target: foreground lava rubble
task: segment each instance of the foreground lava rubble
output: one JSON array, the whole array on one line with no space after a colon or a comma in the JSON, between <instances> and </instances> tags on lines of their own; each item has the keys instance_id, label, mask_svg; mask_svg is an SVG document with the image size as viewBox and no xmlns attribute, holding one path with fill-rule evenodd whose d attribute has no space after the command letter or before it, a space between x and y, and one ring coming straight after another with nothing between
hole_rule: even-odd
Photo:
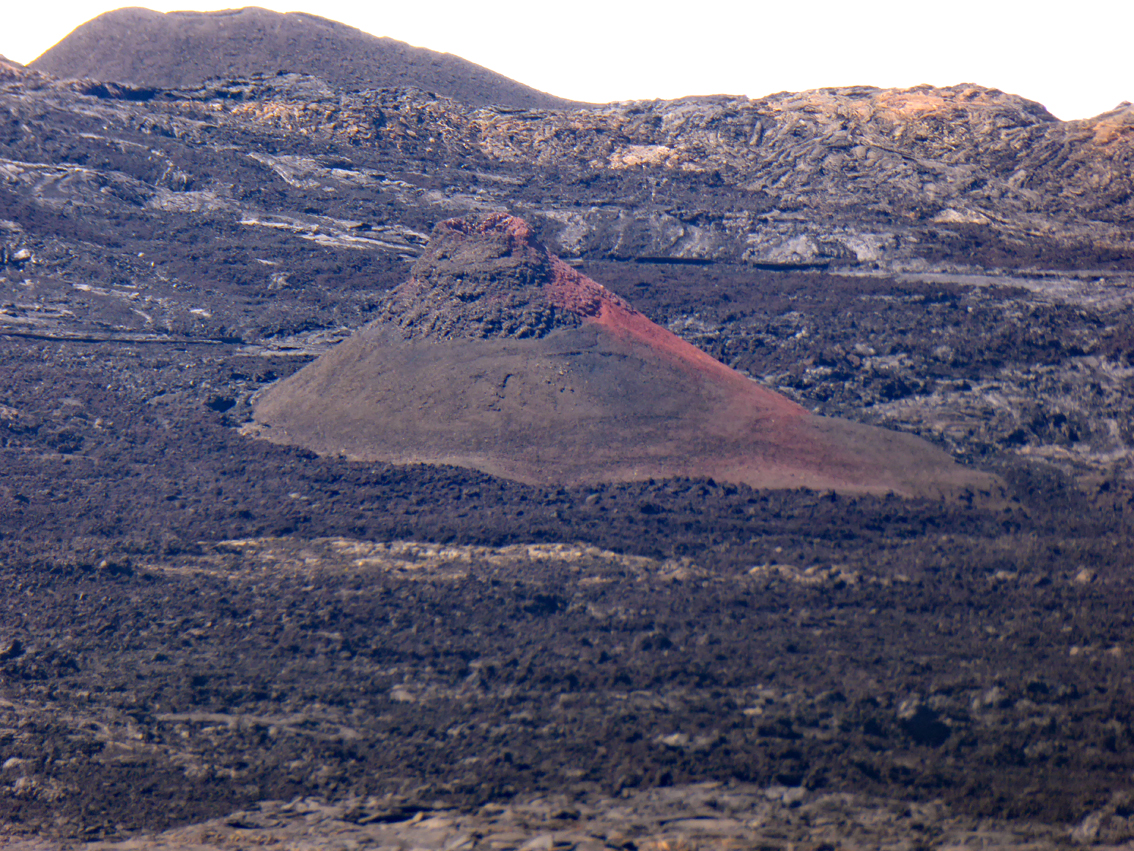
<instances>
[{"instance_id":1,"label":"foreground lava rubble","mask_svg":"<svg viewBox=\"0 0 1134 851\"><path fill-rule=\"evenodd\" d=\"M123 837L213 818L269 800L383 798L425 811L515 803L553 792L584 802L660 787L709 782L804 789L810 798L854 789L870 798L938 802L956 819L1009 818L1060 834L1107 806L1130 772L1129 559L1134 502L1120 479L1088 490L1042 466L1004 470L1021 502L999 507L806 492L761 492L697 479L549 491L456 469L356 464L241 438L212 403L218 378L237 368L251 381L297 366L234 353L170 358L163 348L9 341L6 396L21 415L5 418L2 657L3 814L10 830L68 837ZM1109 812L1105 836L1122 830Z\"/></svg>"}]
</instances>

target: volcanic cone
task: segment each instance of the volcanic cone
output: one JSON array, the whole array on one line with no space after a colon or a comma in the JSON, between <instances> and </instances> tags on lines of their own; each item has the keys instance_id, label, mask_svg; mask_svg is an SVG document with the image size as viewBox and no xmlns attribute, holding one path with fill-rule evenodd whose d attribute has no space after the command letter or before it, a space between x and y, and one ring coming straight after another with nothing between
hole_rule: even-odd
<instances>
[{"instance_id":1,"label":"volcanic cone","mask_svg":"<svg viewBox=\"0 0 1134 851\"><path fill-rule=\"evenodd\" d=\"M254 411L263 436L274 441L363 460L457 465L532 484L561 485L700 476L763 488L799 487L922 496L999 490L999 479L957 465L949 456L917 437L841 420L814 416L797 404L743 376L645 317L623 300L547 252L524 221L501 213L440 222L409 281L392 291L379 318L299 372L264 392Z\"/></svg>"}]
</instances>

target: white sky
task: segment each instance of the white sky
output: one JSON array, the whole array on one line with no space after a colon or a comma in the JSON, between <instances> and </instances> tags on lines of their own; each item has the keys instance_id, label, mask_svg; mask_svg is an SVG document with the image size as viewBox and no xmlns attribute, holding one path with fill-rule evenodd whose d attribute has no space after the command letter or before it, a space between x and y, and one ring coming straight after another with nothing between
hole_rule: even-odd
<instances>
[{"instance_id":1,"label":"white sky","mask_svg":"<svg viewBox=\"0 0 1134 851\"><path fill-rule=\"evenodd\" d=\"M1090 117L1134 98L1134 65L1131 41L1134 30L1133 0L1086 0L1039 3L1020 0L957 0L929 3L912 0L732 0L630 2L590 0L546 4L543 0L402 0L386 3L333 0L275 2L264 0L255 4L280 11L302 10L343 22L375 34L458 55L537 88L568 98L596 102L719 93L757 97L779 91L859 84L885 87L972 82L994 87L1039 101L1061 119ZM4 0L0 31L0 54L26 64L79 25L116 5L92 0ZM145 4L157 10L230 8L240 3L185 2Z\"/></svg>"}]
</instances>

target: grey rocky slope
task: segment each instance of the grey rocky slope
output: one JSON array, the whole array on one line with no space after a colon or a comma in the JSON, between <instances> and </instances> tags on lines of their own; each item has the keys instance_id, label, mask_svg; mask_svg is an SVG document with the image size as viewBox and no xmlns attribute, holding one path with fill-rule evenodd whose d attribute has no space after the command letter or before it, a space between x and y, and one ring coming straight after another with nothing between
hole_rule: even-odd
<instances>
[{"instance_id":1,"label":"grey rocky slope","mask_svg":"<svg viewBox=\"0 0 1134 851\"><path fill-rule=\"evenodd\" d=\"M257 7L210 12L177 11L164 14L136 6L107 12L87 22L31 63L36 70L59 77L86 77L160 88L197 85L211 78L291 71L316 75L341 89L356 90L398 86L414 86L475 105L496 104L518 107L564 107L570 102L531 88L456 56L413 46L390 38L379 38L341 23L301 12L283 14Z\"/></svg>"}]
</instances>

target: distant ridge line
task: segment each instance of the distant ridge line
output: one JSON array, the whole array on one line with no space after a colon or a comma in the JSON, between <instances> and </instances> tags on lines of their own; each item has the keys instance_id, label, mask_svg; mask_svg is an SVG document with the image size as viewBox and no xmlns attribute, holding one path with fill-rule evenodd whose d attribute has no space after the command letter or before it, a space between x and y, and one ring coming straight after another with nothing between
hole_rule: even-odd
<instances>
[{"instance_id":1,"label":"distant ridge line","mask_svg":"<svg viewBox=\"0 0 1134 851\"><path fill-rule=\"evenodd\" d=\"M554 109L580 105L534 89L460 57L413 46L390 38L374 36L356 28L305 12L280 13L256 7L210 12L185 11L161 13L137 6L109 11L81 25L27 67L60 78L84 78L161 88L196 86L219 77L242 77L285 70L316 76L336 88L351 91L412 86L475 106L500 106L525 109Z\"/></svg>"}]
</instances>

